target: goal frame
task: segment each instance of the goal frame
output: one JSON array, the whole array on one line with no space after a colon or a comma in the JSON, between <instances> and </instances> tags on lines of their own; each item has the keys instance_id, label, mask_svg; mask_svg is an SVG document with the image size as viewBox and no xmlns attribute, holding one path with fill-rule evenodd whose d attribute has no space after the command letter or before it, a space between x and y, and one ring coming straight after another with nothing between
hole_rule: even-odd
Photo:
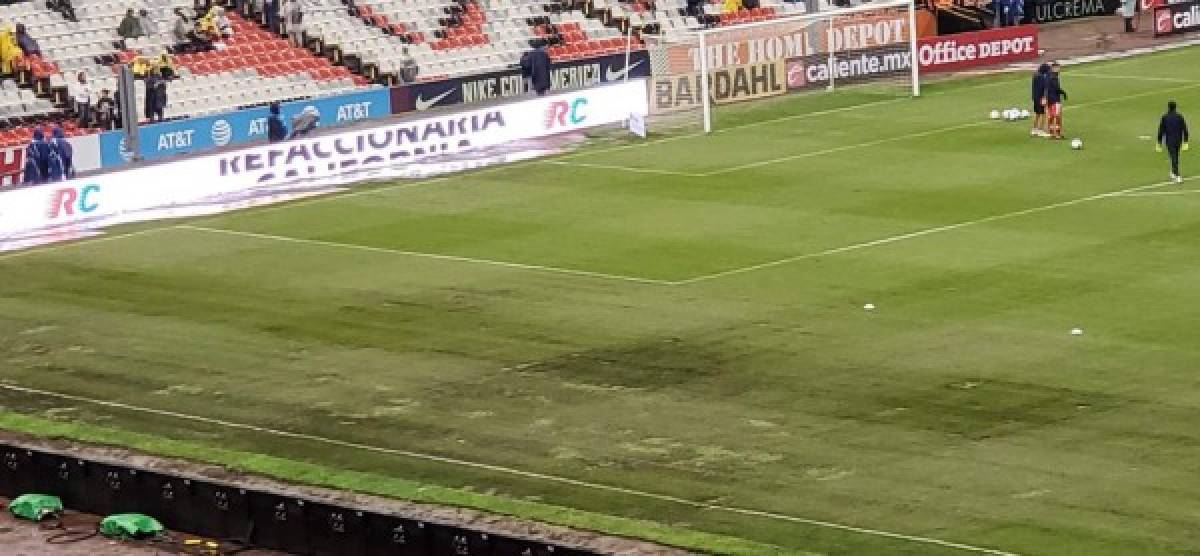
<instances>
[{"instance_id":1,"label":"goal frame","mask_svg":"<svg viewBox=\"0 0 1200 556\"><path fill-rule=\"evenodd\" d=\"M836 19L855 15L881 11L888 9L902 8L907 11L908 29L908 53L911 61L909 70L910 76L911 97L920 97L920 76L918 50L918 37L916 12L917 8L916 0L884 0L852 7L812 13L785 15L767 20L714 28L692 29L687 32L696 36L699 53L700 94L702 102L703 133L712 133L712 100L710 94L711 73L707 48L710 36L720 33L727 33L777 25L788 22L815 22L818 27L822 21L826 22L826 33L832 32ZM835 61L837 52L831 45L828 54L831 65ZM830 74L828 89L833 90L835 86L834 76ZM626 57L629 57L629 49L632 45L627 41Z\"/></svg>"}]
</instances>

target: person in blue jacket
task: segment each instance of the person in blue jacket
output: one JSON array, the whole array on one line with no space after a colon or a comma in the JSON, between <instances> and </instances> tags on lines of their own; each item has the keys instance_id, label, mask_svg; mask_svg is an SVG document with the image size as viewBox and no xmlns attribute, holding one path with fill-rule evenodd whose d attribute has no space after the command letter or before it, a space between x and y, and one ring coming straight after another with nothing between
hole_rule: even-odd
<instances>
[{"instance_id":1,"label":"person in blue jacket","mask_svg":"<svg viewBox=\"0 0 1200 556\"><path fill-rule=\"evenodd\" d=\"M48 172L52 148L45 140L43 131L40 127L33 130L33 137L26 149L26 158L23 184L35 184L45 182Z\"/></svg>"},{"instance_id":2,"label":"person in blue jacket","mask_svg":"<svg viewBox=\"0 0 1200 556\"><path fill-rule=\"evenodd\" d=\"M73 166L73 147L65 137L65 132L61 126L57 125L52 129L52 138L49 142L52 148L51 157L48 166L47 181L58 181L73 178L75 173Z\"/></svg>"}]
</instances>

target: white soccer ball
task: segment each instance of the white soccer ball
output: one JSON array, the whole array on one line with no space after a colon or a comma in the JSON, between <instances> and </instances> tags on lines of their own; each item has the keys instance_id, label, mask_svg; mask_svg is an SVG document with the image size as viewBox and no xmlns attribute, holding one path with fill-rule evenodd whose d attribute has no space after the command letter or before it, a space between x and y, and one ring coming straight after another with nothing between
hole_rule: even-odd
<instances>
[{"instance_id":1,"label":"white soccer ball","mask_svg":"<svg viewBox=\"0 0 1200 556\"><path fill-rule=\"evenodd\" d=\"M871 303L866 303L863 308L867 311L872 311L875 309L875 305Z\"/></svg>"},{"instance_id":2,"label":"white soccer ball","mask_svg":"<svg viewBox=\"0 0 1200 556\"><path fill-rule=\"evenodd\" d=\"M1027 119L1031 116L1030 111L1026 109L1022 109L1020 113L1021 120L1022 119Z\"/></svg>"},{"instance_id":3,"label":"white soccer ball","mask_svg":"<svg viewBox=\"0 0 1200 556\"><path fill-rule=\"evenodd\" d=\"M1078 138L1074 138L1076 139L1072 139L1070 144L1071 148L1077 150L1081 150L1084 145L1082 139Z\"/></svg>"},{"instance_id":4,"label":"white soccer ball","mask_svg":"<svg viewBox=\"0 0 1200 556\"><path fill-rule=\"evenodd\" d=\"M991 120L996 120L1000 119L1001 115L1000 111L998 110L992 110L989 115Z\"/></svg>"},{"instance_id":5,"label":"white soccer ball","mask_svg":"<svg viewBox=\"0 0 1200 556\"><path fill-rule=\"evenodd\" d=\"M1080 328L1073 328L1070 333L1074 336L1079 336L1083 335L1083 330Z\"/></svg>"}]
</instances>

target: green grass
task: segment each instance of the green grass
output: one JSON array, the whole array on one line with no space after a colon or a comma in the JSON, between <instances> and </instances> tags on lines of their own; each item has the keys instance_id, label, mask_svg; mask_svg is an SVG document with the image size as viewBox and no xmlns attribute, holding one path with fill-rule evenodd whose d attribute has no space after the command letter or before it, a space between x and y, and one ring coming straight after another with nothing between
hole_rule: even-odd
<instances>
[{"instance_id":1,"label":"green grass","mask_svg":"<svg viewBox=\"0 0 1200 556\"><path fill-rule=\"evenodd\" d=\"M824 526L809 519L1027 554L1182 554L1200 552L1200 483L1193 463L1200 458L1200 346L1193 328L1200 316L1195 246L1200 230L1200 194L1087 198L1163 181L1168 166L1147 140L1168 97L1188 111L1200 106L1200 70L1192 49L1066 70L1068 134L1086 139L1086 150L1028 137L1026 125L983 121L990 108L1025 105L1026 75L1001 76L932 85L919 100L895 100L853 90L718 109L718 133L616 149L601 144L559 161L706 175L662 175L537 162L461 175L429 183L224 215L190 223L265 237L171 227L115 240L80 244L0 260L0 359L9 384L305 434L304 439L0 388L1 426L225 463L284 478L489 510L727 553L932 554L961 552L947 546ZM429 454L494 466L485 469L395 453ZM777 514L764 516L680 503L673 498ZM540 478L535 473L626 489L622 492ZM899 236L904 238L808 258L802 256ZM393 253L388 250L481 259L474 262ZM573 275L549 269L599 273L643 280ZM550 267L542 270L496 265L486 260ZM385 449L369 450L322 442L318 438ZM789 262L721 276L772 261Z\"/></svg>"}]
</instances>

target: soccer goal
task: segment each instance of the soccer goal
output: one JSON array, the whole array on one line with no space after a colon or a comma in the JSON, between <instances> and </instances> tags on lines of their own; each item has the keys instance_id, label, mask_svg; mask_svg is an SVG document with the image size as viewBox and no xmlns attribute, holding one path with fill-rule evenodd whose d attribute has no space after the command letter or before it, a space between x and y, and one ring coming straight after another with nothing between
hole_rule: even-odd
<instances>
[{"instance_id":1,"label":"soccer goal","mask_svg":"<svg viewBox=\"0 0 1200 556\"><path fill-rule=\"evenodd\" d=\"M765 20L700 29L665 29L659 34L642 34L652 64L649 95L652 126L659 128L701 127L706 134L714 129L714 111L719 116L727 105L799 92L830 91L851 88L859 95L919 95L920 87L916 50L917 20L914 0L884 0L853 7L811 13L786 15Z\"/></svg>"}]
</instances>

